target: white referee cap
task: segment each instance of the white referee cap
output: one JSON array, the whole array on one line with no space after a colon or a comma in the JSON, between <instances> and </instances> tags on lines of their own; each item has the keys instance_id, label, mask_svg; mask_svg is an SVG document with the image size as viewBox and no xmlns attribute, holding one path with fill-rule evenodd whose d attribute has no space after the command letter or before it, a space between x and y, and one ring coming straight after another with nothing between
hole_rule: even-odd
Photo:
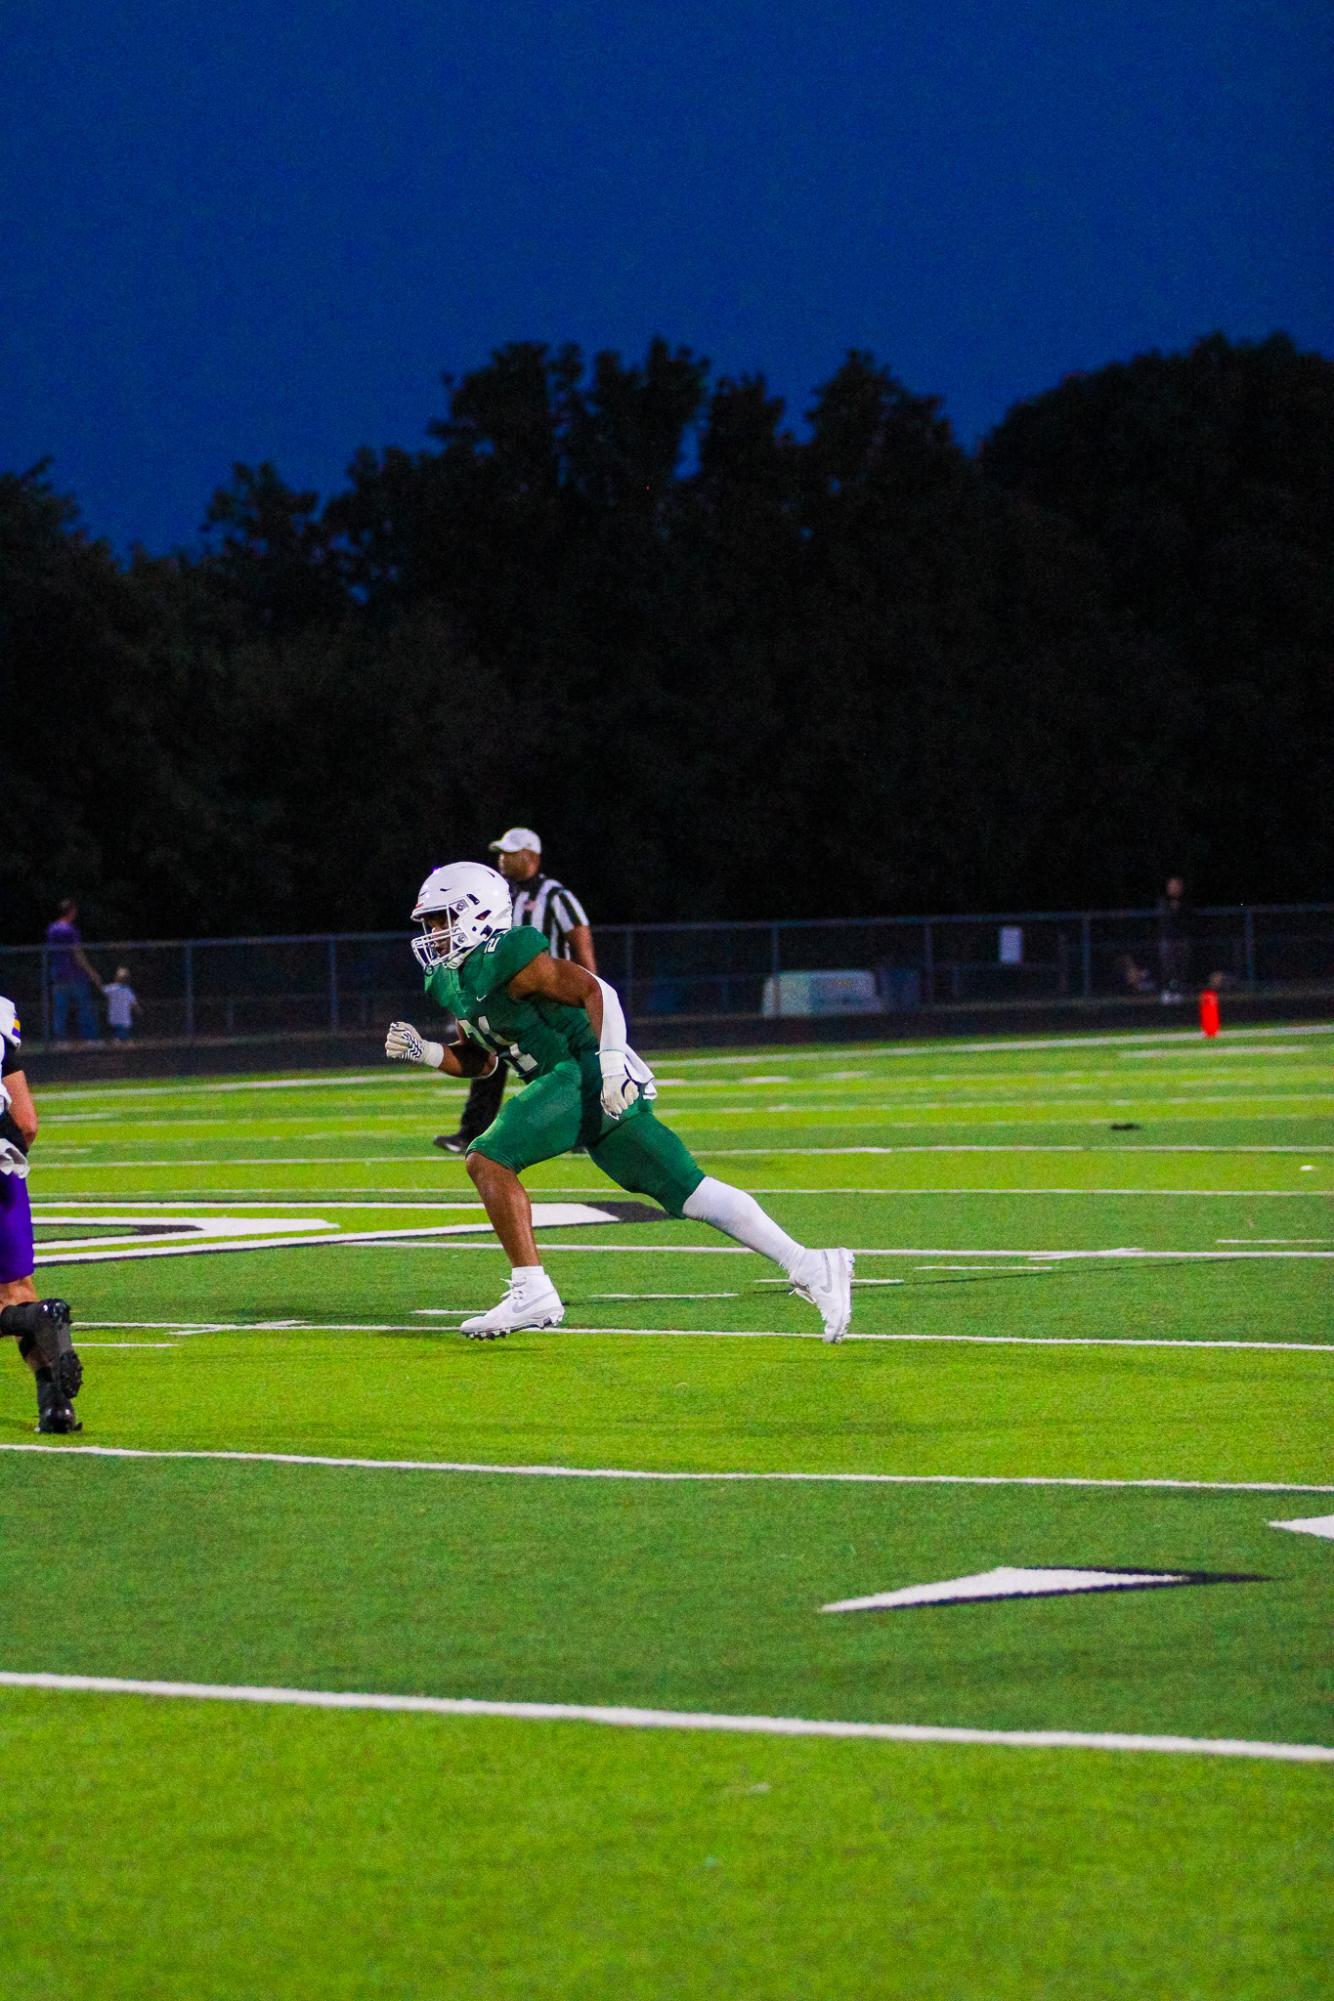
<instances>
[{"instance_id":1,"label":"white referee cap","mask_svg":"<svg viewBox=\"0 0 1334 2001\"><path fill-rule=\"evenodd\" d=\"M514 853L526 850L541 854L542 842L540 836L529 827L517 826L509 829L498 839L489 844L489 851L503 853Z\"/></svg>"}]
</instances>

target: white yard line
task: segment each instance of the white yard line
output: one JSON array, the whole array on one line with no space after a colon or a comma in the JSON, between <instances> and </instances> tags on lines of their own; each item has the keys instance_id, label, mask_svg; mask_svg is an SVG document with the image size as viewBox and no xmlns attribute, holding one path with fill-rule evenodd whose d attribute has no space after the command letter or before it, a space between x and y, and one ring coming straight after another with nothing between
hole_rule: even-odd
<instances>
[{"instance_id":1,"label":"white yard line","mask_svg":"<svg viewBox=\"0 0 1334 2001\"><path fill-rule=\"evenodd\" d=\"M1270 1350L1334 1356L1334 1344L1232 1340L1194 1340L1165 1337L1099 1337L1041 1336L1037 1337L922 1333L850 1333L844 1337L846 1342L993 1345L1036 1347L1094 1347L1118 1349L1181 1349L1265 1351ZM756 1330L566 1325L559 1330L560 1335L600 1335L730 1339L780 1339L823 1340L820 1330ZM944 1266L923 1268L966 1271L981 1268ZM1025 1277L1039 1276L1042 1272L1022 1272Z\"/></svg>"},{"instance_id":2,"label":"white yard line","mask_svg":"<svg viewBox=\"0 0 1334 2001\"><path fill-rule=\"evenodd\" d=\"M1041 1038L1020 1037L996 1041L953 1041L933 1039L910 1043L839 1043L838 1048L859 1061L928 1057L938 1061L957 1054L994 1053L1021 1056L1032 1050L1128 1046L1158 1043L1175 1045L1183 1052L1208 1060L1198 1030L1184 1025L1171 1029ZM1226 1030L1230 1044L1334 1034L1334 1022L1279 1026L1242 1027ZM705 1068L756 1062L754 1046L742 1054L699 1057L680 1055L669 1059L674 1067ZM830 1048L815 1049L782 1049L782 1062L829 1062Z\"/></svg>"},{"instance_id":3,"label":"white yard line","mask_svg":"<svg viewBox=\"0 0 1334 2001\"><path fill-rule=\"evenodd\" d=\"M84 1675L0 1672L0 1686L23 1689L354 1711L395 1712L456 1717L571 1722L622 1728L713 1732L773 1737L853 1739L907 1743L940 1743L1037 1749L1196 1755L1307 1763L1334 1763L1334 1747L1254 1740L1048 1730L995 1730L939 1725L899 1724L665 1710L625 1706L511 1701L148 1680Z\"/></svg>"},{"instance_id":4,"label":"white yard line","mask_svg":"<svg viewBox=\"0 0 1334 2001\"><path fill-rule=\"evenodd\" d=\"M1276 1189L1207 1189L1099 1186L1017 1187L987 1186L913 1186L888 1187L857 1185L818 1187L766 1186L748 1185L748 1193L769 1196L873 1196L901 1200L919 1196L1033 1198L1084 1196L1103 1198L1146 1197L1222 1198L1248 1202L1254 1199L1285 1199L1326 1200L1324 1192L1318 1188ZM340 1207L336 1203L320 1203L320 1207ZM580 1192L574 1189L563 1189L562 1194ZM271 1207L292 1206L274 1202ZM240 1203L229 1206L240 1208L248 1205Z\"/></svg>"},{"instance_id":5,"label":"white yard line","mask_svg":"<svg viewBox=\"0 0 1334 2001\"><path fill-rule=\"evenodd\" d=\"M991 1345L1047 1347L1083 1347L1271 1351L1334 1355L1334 1344L1161 1337L1009 1336L899 1332L888 1333L853 1332L844 1338L850 1342ZM354 1323L287 1319L262 1321L196 1322L81 1320L80 1328L171 1331L181 1339L203 1334L248 1334L275 1331L327 1334L358 1333L402 1334L415 1331L408 1322ZM760 1330L665 1327L656 1328L568 1324L555 1331L554 1339L571 1335L600 1335L749 1340L822 1340L818 1329ZM592 1299L666 1298L685 1299L738 1298L740 1293L663 1295L597 1294ZM412 1317L453 1318L475 1310L470 1307L412 1309ZM855 1280L856 1286L901 1286L906 1280ZM1046 1274L1024 1271L1026 1277Z\"/></svg>"},{"instance_id":6,"label":"white yard line","mask_svg":"<svg viewBox=\"0 0 1334 2001\"><path fill-rule=\"evenodd\" d=\"M1233 1155L1334 1153L1334 1143L1256 1143L1229 1145L1206 1143L1125 1143L1097 1147L1084 1143L923 1143L908 1145L861 1144L836 1146L699 1147L697 1152L707 1158L760 1157L890 1156L895 1154L1056 1153L1175 1154L1179 1153Z\"/></svg>"},{"instance_id":7,"label":"white yard line","mask_svg":"<svg viewBox=\"0 0 1334 2001\"><path fill-rule=\"evenodd\" d=\"M1239 1116L1249 1118L1287 1117L1295 1114L1258 1112L1252 1106L1299 1101L1303 1108L1334 1103L1334 1093L1309 1089L1259 1091L1246 1086L1230 1092L1196 1090L1185 1094L1165 1096L1147 1091L1127 1097L1105 1097L1094 1087L1080 1087L1080 1095L1042 1096L1016 1089L1007 1083L987 1098L971 1098L956 1094L930 1099L904 1095L874 1099L866 1095L847 1094L832 1104L799 1098L784 1102L682 1104L674 1093L670 1116L699 1122L718 1117L767 1117L776 1113L854 1113L861 1124L876 1120L882 1112L908 1113L1019 1110L1026 1114L1045 1110L1059 1114L1049 1123L1108 1124L1104 1111L1092 1116L1095 1106L1120 1111L1146 1107L1146 1115L1161 1115L1161 1106L1223 1105L1235 1109ZM986 1121L1000 1125L1047 1123L1028 1116ZM913 1123L900 1117L884 1121L890 1124Z\"/></svg>"},{"instance_id":8,"label":"white yard line","mask_svg":"<svg viewBox=\"0 0 1334 2001\"><path fill-rule=\"evenodd\" d=\"M696 1146L700 1158L882 1156L925 1153L1200 1153L1233 1155L1334 1153L1334 1144L1261 1143L1230 1146L1196 1143L1096 1147L1080 1143L925 1143L909 1145L790 1146L781 1144L743 1147ZM139 1171L282 1166L321 1167L332 1172L340 1167L393 1166L411 1172L422 1164L399 1153L379 1157L362 1153L340 1155L327 1151L318 1155L294 1157L217 1155L205 1158L167 1158L135 1159L120 1151L105 1162L93 1163L84 1158L60 1161L46 1156L40 1165L43 1178L55 1172L82 1173L114 1170L120 1175ZM919 1126L920 1121L882 1121L888 1125ZM1081 1123L1106 1126L1106 1120L1053 1122L1062 1124ZM1030 1121L1002 1121L995 1124L1026 1124Z\"/></svg>"},{"instance_id":9,"label":"white yard line","mask_svg":"<svg viewBox=\"0 0 1334 2001\"><path fill-rule=\"evenodd\" d=\"M864 1110L898 1106L908 1109L999 1108L1009 1104L1091 1110L1106 1104L1215 1102L1225 1104L1328 1097L1328 1076L1324 1066L1315 1063L1276 1072L1271 1068L1213 1074L1128 1073L1113 1070L1009 1071L999 1076L978 1071L919 1074L913 1078L861 1075L854 1081L833 1072L816 1077L688 1079L659 1074L657 1081L675 1108L686 1102L705 1112L756 1093L822 1091L841 1079L840 1101ZM376 1125L420 1129L420 1121L403 1108L372 1113ZM227 1123L225 1115L165 1113L158 1122L172 1126ZM353 1120L338 1106L324 1114L326 1126L364 1132L365 1120ZM270 1116L272 1123L296 1123L298 1114ZM1164 1099L1160 1092L1168 1083L1183 1095ZM776 1108L761 1095L761 1110ZM924 1094L935 1091L939 1101Z\"/></svg>"},{"instance_id":10,"label":"white yard line","mask_svg":"<svg viewBox=\"0 0 1334 2001\"><path fill-rule=\"evenodd\" d=\"M684 1110L671 1109L670 1124L697 1129L723 1119L749 1119L760 1125L788 1114L835 1122L845 1127L868 1126L889 1129L951 1129L984 1126L992 1130L1082 1127L1110 1128L1105 1111L1090 1117L1087 1106L1060 1106L1052 1117L923 1117L885 1116L886 1112L992 1111L991 1101L973 1106L957 1100L912 1106L899 1099L883 1107L837 1101L827 1102L792 1101L768 1105L721 1106ZM1168 1124L1190 1120L1201 1104L1234 1103L1229 1099L1131 1099L1108 1101L1108 1109L1134 1112L1145 1106L1144 1117ZM1329 1117L1306 1109L1307 1094L1298 1094L1305 1100L1301 1111L1268 1112L1248 1109L1236 1111L1236 1117L1247 1122L1282 1123ZM1165 1111L1163 1105L1191 1109ZM1013 1100L1017 1103L1058 1102ZM1334 1096L1320 1101L1334 1104ZM1069 1116L1059 1115L1068 1108Z\"/></svg>"},{"instance_id":11,"label":"white yard line","mask_svg":"<svg viewBox=\"0 0 1334 2001\"><path fill-rule=\"evenodd\" d=\"M1156 1094L1152 1087L1167 1081L1193 1094L1206 1090L1222 1091L1222 1103L1254 1095L1288 1097L1322 1090L1329 1081L1324 1063L1314 1060L1284 1067L1267 1064L1245 1069L1233 1065L1220 1075L1209 1060L1193 1071L1180 1066L1170 1073L1130 1072L1106 1065L1083 1068L1063 1066L1059 1072L1034 1066L1003 1069L946 1069L913 1075L833 1070L814 1075L689 1077L659 1072L656 1081L675 1103L687 1097L707 1104L749 1093L826 1091L837 1083L844 1101L917 1104L931 1087L944 1087L951 1102L960 1102L964 1089L990 1093L983 1103L1005 1102L1007 1095L1021 1102L1100 1103L1109 1092L1114 1102ZM267 1126L288 1127L319 1120L319 1129L363 1132L369 1127L421 1132L423 1121L420 1104L362 1104L354 1110L340 1101L287 1108L263 1107ZM236 1127L235 1108L201 1108L185 1103L148 1113L154 1124L175 1127ZM50 1118L61 1127L117 1121L123 1126L134 1113L114 1100L93 1110L64 1097L57 1102ZM1146 1049L1128 1055L1144 1057L1173 1053ZM292 1088L285 1080L274 1085L242 1088Z\"/></svg>"},{"instance_id":12,"label":"white yard line","mask_svg":"<svg viewBox=\"0 0 1334 2001\"><path fill-rule=\"evenodd\" d=\"M1328 1192L1319 1187L1271 1189L1165 1188L1138 1186L947 1186L842 1184L822 1186L760 1185L747 1183L748 1192L756 1196L865 1197L900 1200L924 1197L1044 1198L1055 1197L1222 1199L1240 1201L1283 1199L1328 1202ZM290 1215L307 1208L361 1212L485 1214L480 1203L448 1200L404 1199L373 1194L357 1199L273 1195L262 1199L213 1194L202 1198L148 1196L107 1198L60 1196L57 1202L65 1220L96 1221L92 1211L107 1211L107 1220L118 1221L138 1211L162 1212L163 1221L186 1220L197 1211L282 1211ZM605 1180L597 1184L527 1185L535 1201L612 1198L613 1183ZM33 1212L36 1222L54 1222L40 1201L33 1201Z\"/></svg>"},{"instance_id":13,"label":"white yard line","mask_svg":"<svg viewBox=\"0 0 1334 2001\"><path fill-rule=\"evenodd\" d=\"M852 1247L856 1258L978 1257L1059 1262L1103 1260L1190 1261L1226 1262L1260 1260L1334 1260L1334 1250L1265 1249L1247 1250L1183 1250L1124 1247L1079 1250L1003 1249L957 1246L900 1248ZM741 1246L655 1243L573 1243L555 1240L542 1244L543 1253L571 1252L624 1255L649 1254L755 1256ZM442 1242L443 1232L346 1233L340 1236L309 1239L335 1247L381 1242L393 1248L449 1251L496 1251L496 1240ZM214 1246L210 1248L282 1248L288 1239L236 1246Z\"/></svg>"},{"instance_id":14,"label":"white yard line","mask_svg":"<svg viewBox=\"0 0 1334 2001\"><path fill-rule=\"evenodd\" d=\"M134 1239L124 1248L66 1251L60 1246L46 1246L43 1253L49 1262L60 1267L106 1261L126 1262L170 1257L203 1256L315 1247L447 1252L480 1251L494 1255L498 1246L486 1222L369 1231L229 1239L218 1237L147 1243ZM1048 1263L1111 1260L1122 1262L1334 1261L1334 1249L1151 1249L1128 1247L1069 1250L954 1247L858 1247L853 1254L861 1258L959 1258L1018 1259ZM610 1255L671 1254L677 1256L713 1255L746 1256L754 1254L734 1245L689 1245L665 1243L577 1244L556 1240L543 1242L543 1255L564 1252ZM540 1233L559 1227L536 1217Z\"/></svg>"},{"instance_id":15,"label":"white yard line","mask_svg":"<svg viewBox=\"0 0 1334 2001\"><path fill-rule=\"evenodd\" d=\"M780 1484L1054 1488L1239 1493L1334 1493L1334 1484L1208 1481L1162 1477L1119 1478L1078 1476L1029 1476L779 1471L699 1471L579 1467L555 1465L392 1459L215 1449L133 1448L77 1444L61 1445L0 1441L0 1452L39 1453L53 1452L82 1459L121 1459L254 1463L367 1471L424 1472L452 1475L579 1479L679 1484Z\"/></svg>"}]
</instances>

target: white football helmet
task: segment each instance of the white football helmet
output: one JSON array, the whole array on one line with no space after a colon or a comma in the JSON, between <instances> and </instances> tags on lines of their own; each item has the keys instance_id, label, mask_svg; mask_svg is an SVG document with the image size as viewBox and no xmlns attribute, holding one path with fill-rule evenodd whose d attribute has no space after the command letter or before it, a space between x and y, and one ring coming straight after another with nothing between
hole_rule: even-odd
<instances>
[{"instance_id":1,"label":"white football helmet","mask_svg":"<svg viewBox=\"0 0 1334 2001\"><path fill-rule=\"evenodd\" d=\"M495 870L479 863L459 862L434 869L422 885L412 915L421 923L423 936L412 940L412 951L425 972L457 966L471 951L498 932L506 931L512 924L511 894L506 880Z\"/></svg>"}]
</instances>

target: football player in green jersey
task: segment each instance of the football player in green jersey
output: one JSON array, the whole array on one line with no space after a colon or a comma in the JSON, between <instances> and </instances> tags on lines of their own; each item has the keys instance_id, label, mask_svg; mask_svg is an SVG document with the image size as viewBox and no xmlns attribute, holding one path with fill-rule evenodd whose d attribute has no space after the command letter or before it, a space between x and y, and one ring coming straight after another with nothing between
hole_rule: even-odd
<instances>
[{"instance_id":1,"label":"football player in green jersey","mask_svg":"<svg viewBox=\"0 0 1334 2001\"><path fill-rule=\"evenodd\" d=\"M423 934L412 941L430 999L458 1022L458 1037L447 1046L425 1038L408 1022L390 1024L385 1054L461 1077L487 1075L504 1052L525 1084L467 1151L467 1166L513 1270L506 1296L494 1310L462 1323L470 1338L493 1339L518 1329L560 1326L566 1309L537 1255L529 1198L519 1178L524 1169L584 1144L593 1163L625 1190L650 1196L673 1215L706 1222L781 1266L797 1293L820 1311L826 1342L842 1341L850 1323L853 1256L847 1249L808 1250L786 1234L747 1193L706 1175L678 1137L651 1110L656 1088L650 1068L627 1046L624 1013L612 987L571 960L554 960L540 930L512 926L509 887L499 872L466 861L435 869L424 882L413 912Z\"/></svg>"}]
</instances>

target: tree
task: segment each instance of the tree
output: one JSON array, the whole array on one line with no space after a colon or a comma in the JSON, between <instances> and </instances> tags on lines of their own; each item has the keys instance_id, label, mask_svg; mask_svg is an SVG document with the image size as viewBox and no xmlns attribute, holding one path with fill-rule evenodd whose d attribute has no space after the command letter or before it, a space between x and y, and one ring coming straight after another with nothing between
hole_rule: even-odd
<instances>
[{"instance_id":1,"label":"tree","mask_svg":"<svg viewBox=\"0 0 1334 2001\"><path fill-rule=\"evenodd\" d=\"M1109 861L1118 894L1141 896L1172 866L1218 899L1309 896L1324 873L1323 801L1329 796L1334 735L1334 603L1334 362L1301 352L1283 335L1235 345L1215 333L1183 355L1150 354L1077 378L1014 410L986 442L980 459L988 481L1066 520L1105 567L1122 665L1118 727L1104 758L1123 773L1122 813Z\"/></svg>"},{"instance_id":2,"label":"tree","mask_svg":"<svg viewBox=\"0 0 1334 2001\"><path fill-rule=\"evenodd\" d=\"M202 575L244 610L253 628L281 640L318 622L335 623L349 608L345 585L335 558L328 526L318 517L319 495L313 491L295 491L285 483L267 460L256 468L236 463L231 486L215 490L202 527L209 546Z\"/></svg>"}]
</instances>

